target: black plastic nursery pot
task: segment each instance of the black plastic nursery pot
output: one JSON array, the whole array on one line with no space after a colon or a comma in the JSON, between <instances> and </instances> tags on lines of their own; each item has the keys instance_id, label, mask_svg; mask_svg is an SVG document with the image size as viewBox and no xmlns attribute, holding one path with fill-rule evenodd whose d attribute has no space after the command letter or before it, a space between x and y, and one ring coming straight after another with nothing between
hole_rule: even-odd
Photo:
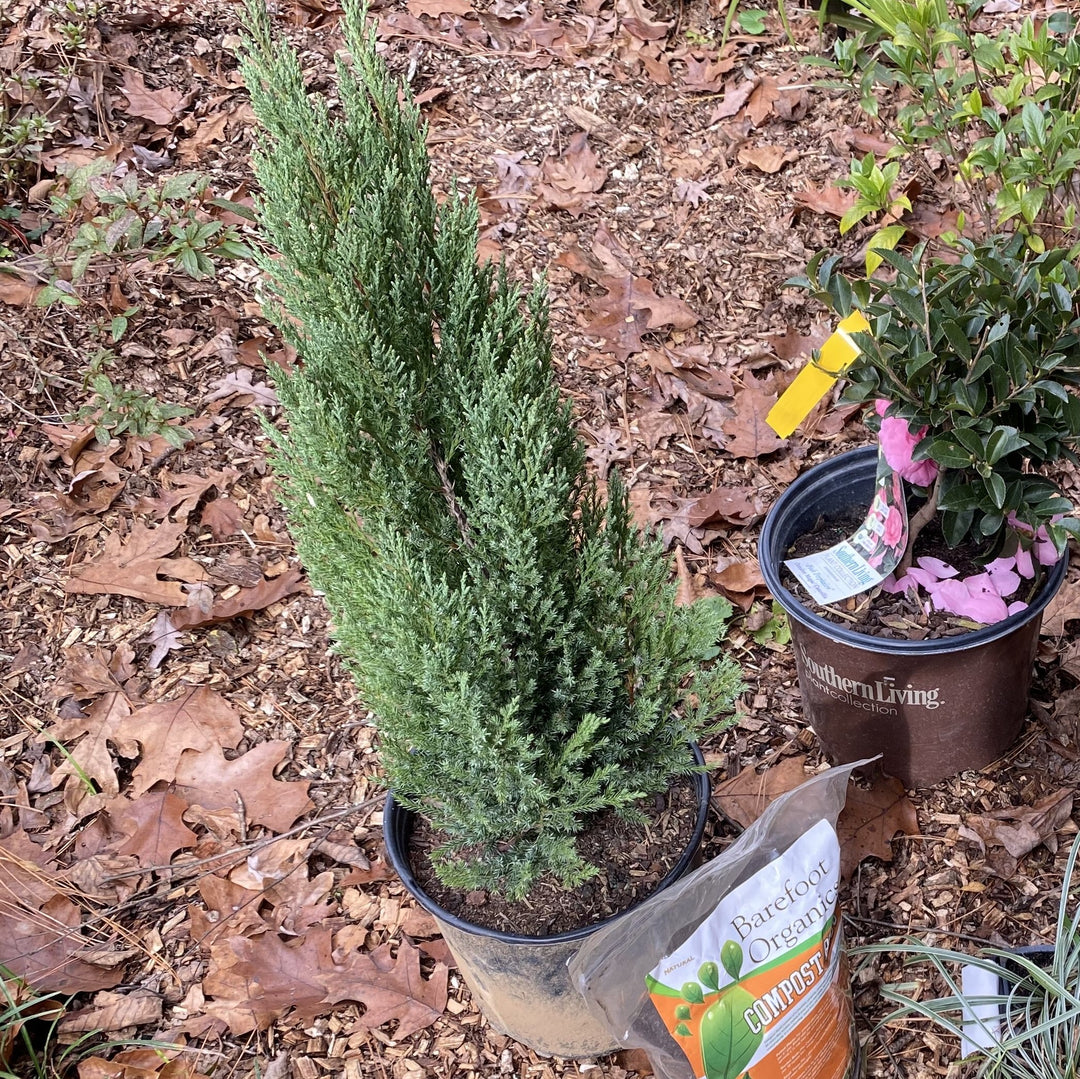
<instances>
[{"instance_id":1,"label":"black plastic nursery pot","mask_svg":"<svg viewBox=\"0 0 1080 1079\"><path fill-rule=\"evenodd\" d=\"M1027 609L983 629L945 639L914 641L879 638L834 625L809 609L781 583L781 565L797 538L812 530L820 517L836 517L853 508L867 510L874 494L877 448L862 447L815 466L798 477L772 507L762 529L758 554L762 573L772 595L788 614L805 715L830 757L840 762L882 754L882 768L911 787L931 784L965 769L983 767L1000 757L1015 740L1025 717L1036 646L1043 612L1064 581L1068 558L1060 559Z\"/></svg>"},{"instance_id":2,"label":"black plastic nursery pot","mask_svg":"<svg viewBox=\"0 0 1080 1079\"><path fill-rule=\"evenodd\" d=\"M569 977L567 963L587 936L623 916L624 912L580 929L545 937L518 935L479 927L442 908L420 886L409 865L408 846L415 815L402 807L388 793L383 816L384 841L393 866L410 893L434 917L478 1006L492 1027L539 1052L566 1058L589 1056L615 1051L610 1034L592 1017ZM708 775L702 771L693 776L698 805L694 834L677 862L653 891L652 895L674 883L694 867L706 823L711 787ZM704 766L704 759L697 745L692 747L696 764Z\"/></svg>"}]
</instances>

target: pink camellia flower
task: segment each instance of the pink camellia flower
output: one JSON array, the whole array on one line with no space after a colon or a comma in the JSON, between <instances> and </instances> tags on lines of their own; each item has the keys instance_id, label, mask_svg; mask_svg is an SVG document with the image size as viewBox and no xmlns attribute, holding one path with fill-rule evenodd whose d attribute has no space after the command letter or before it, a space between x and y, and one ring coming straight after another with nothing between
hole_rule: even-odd
<instances>
[{"instance_id":1,"label":"pink camellia flower","mask_svg":"<svg viewBox=\"0 0 1080 1079\"><path fill-rule=\"evenodd\" d=\"M940 579L945 579L958 576L959 571L949 564L939 559L929 556L921 556L916 561L916 565L921 569L935 576Z\"/></svg>"},{"instance_id":2,"label":"pink camellia flower","mask_svg":"<svg viewBox=\"0 0 1080 1079\"><path fill-rule=\"evenodd\" d=\"M973 578L963 579L952 578L941 582L931 593L931 598L935 607L980 623L991 624L1004 619L1008 614L1008 608L1003 599L992 589L981 587L978 583L972 584ZM985 573L977 577L989 577Z\"/></svg>"},{"instance_id":3,"label":"pink camellia flower","mask_svg":"<svg viewBox=\"0 0 1080 1079\"><path fill-rule=\"evenodd\" d=\"M878 439L881 449L890 468L904 479L918 486L928 487L936 480L939 466L932 460L912 461L913 449L928 431L926 425L913 434L907 421L900 417L886 417L884 414L892 402L879 398L875 403L875 411L882 417Z\"/></svg>"},{"instance_id":4,"label":"pink camellia flower","mask_svg":"<svg viewBox=\"0 0 1080 1079\"><path fill-rule=\"evenodd\" d=\"M1048 535L1045 526L1041 526L1036 532L1033 547L1033 552L1036 558L1043 566L1047 567L1055 565L1060 556L1055 545Z\"/></svg>"},{"instance_id":5,"label":"pink camellia flower","mask_svg":"<svg viewBox=\"0 0 1080 1079\"><path fill-rule=\"evenodd\" d=\"M1017 531L1032 537L1031 552L1042 566L1047 567L1055 565L1059 559L1060 555L1055 545L1049 537L1045 526L1041 526L1036 530L1032 530L1031 526L1019 520L1014 513L1010 512L1007 517L1007 523ZM1051 518L1052 523L1056 523L1061 519L1061 515L1056 515ZM1033 571L1023 576L1033 576Z\"/></svg>"},{"instance_id":6,"label":"pink camellia flower","mask_svg":"<svg viewBox=\"0 0 1080 1079\"><path fill-rule=\"evenodd\" d=\"M902 512L895 506L890 506L884 523L883 540L889 547L895 547L902 538L904 531L904 522Z\"/></svg>"},{"instance_id":7,"label":"pink camellia flower","mask_svg":"<svg viewBox=\"0 0 1080 1079\"><path fill-rule=\"evenodd\" d=\"M1034 577L1034 569L1031 550L1018 545L1014 558L1017 571L1023 578L1030 579Z\"/></svg>"},{"instance_id":8,"label":"pink camellia flower","mask_svg":"<svg viewBox=\"0 0 1080 1079\"><path fill-rule=\"evenodd\" d=\"M1003 597L1009 596L1019 588L1021 580L1019 575L1016 571L1016 557L1001 557L987 564L986 571L994 582L994 587L998 594Z\"/></svg>"}]
</instances>

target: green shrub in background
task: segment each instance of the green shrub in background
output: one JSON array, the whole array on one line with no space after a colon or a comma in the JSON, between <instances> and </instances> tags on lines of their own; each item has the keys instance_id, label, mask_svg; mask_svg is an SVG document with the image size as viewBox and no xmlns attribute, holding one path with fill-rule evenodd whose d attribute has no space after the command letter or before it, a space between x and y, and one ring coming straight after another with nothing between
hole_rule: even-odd
<instances>
[{"instance_id":1,"label":"green shrub in background","mask_svg":"<svg viewBox=\"0 0 1080 1079\"><path fill-rule=\"evenodd\" d=\"M340 114L307 95L297 54L273 35L265 7L251 0L241 65L262 130L254 165L263 190L259 218L273 256L262 261L270 283L267 310L302 358L294 372L278 379L289 432L276 438L276 462L299 551L332 614L338 646L379 726L382 755L395 793L447 836L434 858L442 879L455 886L493 888L518 897L545 872L571 887L594 873L575 850L575 838L594 814L611 808L631 817L641 796L666 789L674 775L692 769L686 744L710 718L729 711L740 685L737 667L725 658L703 670L703 658L714 654L731 607L720 598L677 608L662 545L633 527L625 487L613 477L605 504L586 475L584 448L553 378L544 286L524 303L503 272L477 265L477 205L454 192L440 205L431 193L423 124L406 90L388 78L358 2L347 3L344 29L351 60L337 59Z\"/></svg>"},{"instance_id":2,"label":"green shrub in background","mask_svg":"<svg viewBox=\"0 0 1080 1079\"><path fill-rule=\"evenodd\" d=\"M1008 227L1022 233L1032 251L1071 244L1079 238L1076 219L1080 190L1076 177L1080 159L1080 120L1076 114L1080 84L1080 46L1074 17L1064 10L991 35L974 29L985 0L949 4L944 0L846 0L871 24L871 30L835 42L833 63L847 87L855 87L864 113L879 118L879 102L903 91L903 103L889 131L898 143L889 158L909 161L932 150L941 155L980 219L969 225L983 235ZM846 184L859 189L862 217L897 205L896 173L871 193L865 191L865 162L854 162Z\"/></svg>"}]
</instances>

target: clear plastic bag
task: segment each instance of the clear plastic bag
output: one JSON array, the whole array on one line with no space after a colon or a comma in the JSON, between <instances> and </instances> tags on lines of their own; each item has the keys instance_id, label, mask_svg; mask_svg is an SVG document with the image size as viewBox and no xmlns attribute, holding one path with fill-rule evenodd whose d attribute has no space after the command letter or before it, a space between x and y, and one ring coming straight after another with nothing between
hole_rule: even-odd
<instances>
[{"instance_id":1,"label":"clear plastic bag","mask_svg":"<svg viewBox=\"0 0 1080 1079\"><path fill-rule=\"evenodd\" d=\"M852 771L870 762L861 761L825 771L775 800L727 851L588 938L570 962L570 975L592 1013L606 1025L619 1045L645 1049L658 1079L739 1079L751 1072L754 1079L847 1079L858 1070L849 977L843 951L837 899L840 878L839 849L835 829Z\"/></svg>"}]
</instances>

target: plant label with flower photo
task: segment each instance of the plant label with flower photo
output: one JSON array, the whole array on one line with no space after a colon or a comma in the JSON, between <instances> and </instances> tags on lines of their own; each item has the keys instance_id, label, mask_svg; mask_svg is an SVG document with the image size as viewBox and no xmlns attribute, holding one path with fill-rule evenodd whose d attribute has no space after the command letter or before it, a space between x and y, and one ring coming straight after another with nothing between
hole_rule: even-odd
<instances>
[{"instance_id":1,"label":"plant label with flower photo","mask_svg":"<svg viewBox=\"0 0 1080 1079\"><path fill-rule=\"evenodd\" d=\"M908 524L905 494L901 476L890 467L883 449L879 454L874 498L865 519L852 536L822 551L806 556L786 560L785 564L819 604L829 604L860 593L878 585L888 577L901 561L907 544Z\"/></svg>"},{"instance_id":2,"label":"plant label with flower photo","mask_svg":"<svg viewBox=\"0 0 1080 1079\"><path fill-rule=\"evenodd\" d=\"M828 820L821 820L782 853L721 899L712 913L678 949L661 960L646 977L650 1000L699 1079L800 1079L841 1079L849 1073L853 1058L851 1007L837 908L841 854L836 832Z\"/></svg>"}]
</instances>

